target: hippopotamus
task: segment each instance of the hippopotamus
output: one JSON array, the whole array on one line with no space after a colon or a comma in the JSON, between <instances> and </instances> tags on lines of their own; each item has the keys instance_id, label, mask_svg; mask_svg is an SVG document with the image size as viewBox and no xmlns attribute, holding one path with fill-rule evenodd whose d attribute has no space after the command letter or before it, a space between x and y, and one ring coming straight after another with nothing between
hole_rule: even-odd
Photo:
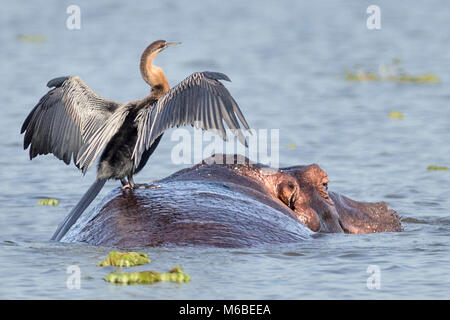
<instances>
[{"instance_id":1,"label":"hippopotamus","mask_svg":"<svg viewBox=\"0 0 450 320\"><path fill-rule=\"evenodd\" d=\"M219 154L213 156L190 168L181 170L142 189L128 190L114 189L93 209L73 226L61 241L68 242L83 242L93 245L128 247L175 245L179 246L186 245L226 247L240 247L294 242L312 238L315 233L349 233L400 232L402 228L398 214L383 202L360 202L328 190L329 179L325 171L315 164L275 169L253 162L243 156Z\"/></svg>"}]
</instances>

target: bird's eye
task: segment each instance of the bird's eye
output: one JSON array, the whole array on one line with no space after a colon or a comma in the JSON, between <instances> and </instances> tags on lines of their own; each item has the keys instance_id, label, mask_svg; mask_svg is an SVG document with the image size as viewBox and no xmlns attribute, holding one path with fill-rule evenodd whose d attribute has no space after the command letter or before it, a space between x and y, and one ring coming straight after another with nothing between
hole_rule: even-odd
<instances>
[{"instance_id":1,"label":"bird's eye","mask_svg":"<svg viewBox=\"0 0 450 320\"><path fill-rule=\"evenodd\" d=\"M323 183L323 186L325 190L328 190L328 183Z\"/></svg>"}]
</instances>

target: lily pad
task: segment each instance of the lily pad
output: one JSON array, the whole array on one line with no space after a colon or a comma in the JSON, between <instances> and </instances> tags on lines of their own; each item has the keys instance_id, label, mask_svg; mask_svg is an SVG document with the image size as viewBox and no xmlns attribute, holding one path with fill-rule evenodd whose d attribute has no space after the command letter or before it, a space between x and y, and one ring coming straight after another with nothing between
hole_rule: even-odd
<instances>
[{"instance_id":1,"label":"lily pad","mask_svg":"<svg viewBox=\"0 0 450 320\"><path fill-rule=\"evenodd\" d=\"M361 72L353 73L349 71L347 71L345 77L347 81L355 81L359 82L370 81L376 81L380 80L377 74L373 73L369 73Z\"/></svg>"},{"instance_id":2,"label":"lily pad","mask_svg":"<svg viewBox=\"0 0 450 320\"><path fill-rule=\"evenodd\" d=\"M46 41L46 37L44 35L38 34L21 34L17 35L17 37L18 40L24 43L43 43Z\"/></svg>"},{"instance_id":3,"label":"lily pad","mask_svg":"<svg viewBox=\"0 0 450 320\"><path fill-rule=\"evenodd\" d=\"M152 262L145 253L135 252L124 252L112 251L105 260L96 264L99 266L106 266L125 267L129 267L141 265Z\"/></svg>"},{"instance_id":4,"label":"lily pad","mask_svg":"<svg viewBox=\"0 0 450 320\"><path fill-rule=\"evenodd\" d=\"M394 59L392 63L387 65L383 64L379 65L378 71L365 71L360 67L356 67L356 70L352 71L345 71L345 79L348 81L358 82L377 81L386 81L408 83L439 83L440 81L439 77L432 73L428 73L415 75L408 74L408 73L402 70L399 59Z\"/></svg>"},{"instance_id":5,"label":"lily pad","mask_svg":"<svg viewBox=\"0 0 450 320\"><path fill-rule=\"evenodd\" d=\"M57 199L51 198L47 198L49 199L42 199L37 202L38 205L45 205L52 206L56 206L60 203L59 202Z\"/></svg>"},{"instance_id":6,"label":"lily pad","mask_svg":"<svg viewBox=\"0 0 450 320\"><path fill-rule=\"evenodd\" d=\"M420 75L414 76L405 74L398 77L393 78L392 80L394 81L403 82L424 83L439 83L440 79L435 75L431 73Z\"/></svg>"},{"instance_id":7,"label":"lily pad","mask_svg":"<svg viewBox=\"0 0 450 320\"><path fill-rule=\"evenodd\" d=\"M151 284L159 282L169 282L169 281L178 283L189 282L190 280L190 276L182 271L181 266L174 266L169 272L163 273L158 272L154 271L130 272L113 272L108 275L105 279L107 282L130 285L131 284Z\"/></svg>"},{"instance_id":8,"label":"lily pad","mask_svg":"<svg viewBox=\"0 0 450 320\"><path fill-rule=\"evenodd\" d=\"M449 168L445 166L441 166L429 165L427 168L427 170L449 170Z\"/></svg>"},{"instance_id":9,"label":"lily pad","mask_svg":"<svg viewBox=\"0 0 450 320\"><path fill-rule=\"evenodd\" d=\"M398 111L392 111L389 113L389 117L395 119L402 119L404 118L404 114Z\"/></svg>"},{"instance_id":10,"label":"lily pad","mask_svg":"<svg viewBox=\"0 0 450 320\"><path fill-rule=\"evenodd\" d=\"M288 145L288 149L295 149L296 148L296 144L293 142Z\"/></svg>"}]
</instances>

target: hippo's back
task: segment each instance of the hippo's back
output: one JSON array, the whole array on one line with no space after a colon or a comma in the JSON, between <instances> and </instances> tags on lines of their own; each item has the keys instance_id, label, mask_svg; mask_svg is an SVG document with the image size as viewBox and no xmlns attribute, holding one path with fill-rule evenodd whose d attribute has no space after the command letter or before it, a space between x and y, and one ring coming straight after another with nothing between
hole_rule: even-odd
<instances>
[{"instance_id":1,"label":"hippo's back","mask_svg":"<svg viewBox=\"0 0 450 320\"><path fill-rule=\"evenodd\" d=\"M169 245L197 245L227 247L239 247L270 243L281 243L294 242L308 238L312 232L275 203L268 203L264 194L250 190L245 190L244 186L228 182L194 181L178 180L162 181L158 184L161 188L126 191L114 190L95 208L72 228L62 240L68 242L84 242L94 245L129 247Z\"/></svg>"}]
</instances>

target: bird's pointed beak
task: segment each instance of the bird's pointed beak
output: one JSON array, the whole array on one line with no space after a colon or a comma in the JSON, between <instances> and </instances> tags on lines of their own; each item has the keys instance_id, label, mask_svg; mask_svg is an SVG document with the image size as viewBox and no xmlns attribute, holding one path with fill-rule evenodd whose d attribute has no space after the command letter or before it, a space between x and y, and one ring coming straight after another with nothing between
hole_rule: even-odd
<instances>
[{"instance_id":1,"label":"bird's pointed beak","mask_svg":"<svg viewBox=\"0 0 450 320\"><path fill-rule=\"evenodd\" d=\"M176 46L181 44L181 42L169 42L165 45L164 49L170 47Z\"/></svg>"}]
</instances>

